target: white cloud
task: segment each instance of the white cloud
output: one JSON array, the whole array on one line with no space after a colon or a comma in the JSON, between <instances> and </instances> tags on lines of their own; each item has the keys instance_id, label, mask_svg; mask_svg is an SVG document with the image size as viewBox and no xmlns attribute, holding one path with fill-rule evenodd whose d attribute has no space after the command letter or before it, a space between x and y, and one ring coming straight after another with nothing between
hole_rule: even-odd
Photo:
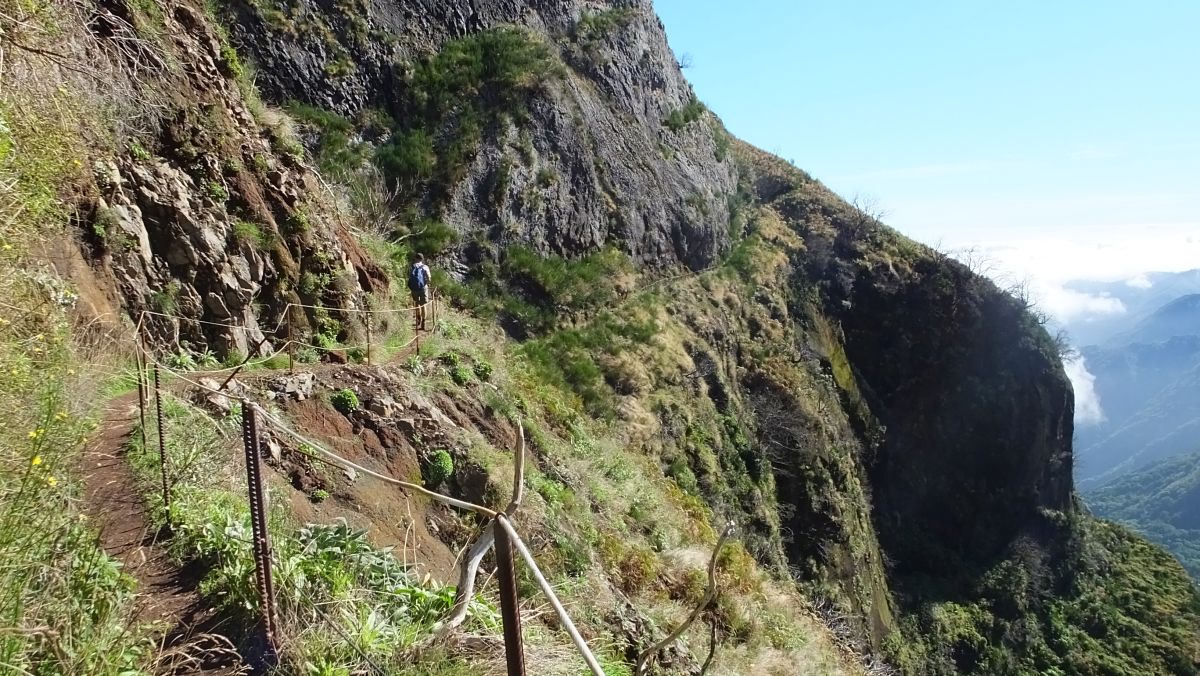
<instances>
[{"instance_id":1,"label":"white cloud","mask_svg":"<svg viewBox=\"0 0 1200 676\"><path fill-rule=\"evenodd\" d=\"M1076 291L1051 282L1035 282L1032 289L1035 300L1040 308L1064 324L1077 320L1124 314L1128 310L1119 299L1103 295L1092 295Z\"/></svg>"},{"instance_id":2,"label":"white cloud","mask_svg":"<svg viewBox=\"0 0 1200 676\"><path fill-rule=\"evenodd\" d=\"M1077 426L1089 426L1099 424L1105 420L1099 397L1095 389L1095 376L1087 370L1085 360L1081 357L1068 361L1064 361L1064 367L1074 389L1075 397L1075 422Z\"/></svg>"},{"instance_id":3,"label":"white cloud","mask_svg":"<svg viewBox=\"0 0 1200 676\"><path fill-rule=\"evenodd\" d=\"M1126 285L1132 288L1141 289L1149 289L1153 287L1153 282L1144 274L1125 280Z\"/></svg>"},{"instance_id":4,"label":"white cloud","mask_svg":"<svg viewBox=\"0 0 1200 676\"><path fill-rule=\"evenodd\" d=\"M1025 286L1037 306L1061 323L1085 321L1126 313L1126 308L1117 298L1087 294L1065 287L1072 280L1123 281L1133 288L1149 288L1148 272L1176 272L1196 268L1200 262L1200 239L1192 235L1197 227L1168 226L1129 227L1123 235L1098 231L1094 237L1086 239L1069 239L1061 237L1019 238L974 242L952 253L1004 287Z\"/></svg>"}]
</instances>

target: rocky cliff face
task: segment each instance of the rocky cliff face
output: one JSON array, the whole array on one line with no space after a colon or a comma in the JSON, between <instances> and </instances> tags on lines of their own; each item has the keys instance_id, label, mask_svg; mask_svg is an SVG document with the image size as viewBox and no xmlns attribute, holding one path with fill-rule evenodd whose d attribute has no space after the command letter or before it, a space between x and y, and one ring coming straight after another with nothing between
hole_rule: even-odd
<instances>
[{"instance_id":1,"label":"rocky cliff face","mask_svg":"<svg viewBox=\"0 0 1200 676\"><path fill-rule=\"evenodd\" d=\"M338 318L337 309L361 303L362 292L386 290L387 279L323 205L319 181L295 153L279 152L273 132L252 114L231 72L242 68L203 15L183 4L161 20L175 42L150 55L162 68L149 76L152 90L171 92L156 102L157 130L147 141L132 140L118 158L95 161L90 195L90 243L101 273L119 289L126 313L164 346L184 345L218 354L267 352L281 340L274 330L282 324L282 335L309 339L320 332L348 333L352 325L330 327L330 315L313 311L324 305Z\"/></svg>"},{"instance_id":2,"label":"rocky cliff face","mask_svg":"<svg viewBox=\"0 0 1200 676\"><path fill-rule=\"evenodd\" d=\"M116 282L131 318L141 317L164 345L247 353L282 336L346 338L358 328L338 311L388 291L386 275L368 259L335 204L338 192L309 167L278 114L255 103L238 52L256 67L255 81L269 103L305 103L313 119L339 119L342 146L363 152L384 168L390 210L404 212L391 236L412 237L430 220L445 222L458 236L435 263L463 283L476 283L520 325L519 302L550 306L538 326L509 332L523 338L569 333L573 348L551 356L580 367L556 386L579 386L579 378L612 400L611 415L628 425L627 442L654 460L678 487L744 524L744 540L756 558L831 608L854 642L867 651L895 650L896 636L934 636L958 653L921 653L907 667L916 674L935 664L983 673L985 646L1046 646L1029 619L1045 608L1047 589L1073 579L1064 548L1078 536L1071 480L1072 394L1051 340L1018 302L948 258L899 236L784 162L730 140L719 121L694 100L648 2L510 1L461 3L397 0L357 2L234 0L217 8L235 52L197 11L179 4L162 21L173 42L163 60L174 94L147 149L136 144L95 165L88 243L98 268ZM577 261L608 247L626 253L636 272L614 284L624 292L656 284L636 306L578 308L554 286ZM1021 608L986 636L943 624L940 603ZM522 283L536 277L545 298L513 298L495 278L517 251L553 258L554 274L537 277L536 261L511 265ZM1031 562L1013 585L996 584L1017 551ZM579 337L603 319L603 340ZM328 137L317 134L308 151L318 156Z\"/></svg>"},{"instance_id":3,"label":"rocky cliff face","mask_svg":"<svg viewBox=\"0 0 1200 676\"><path fill-rule=\"evenodd\" d=\"M422 206L457 229L465 241L482 232L492 244L526 243L543 252L577 256L613 243L643 263L657 267L681 264L699 270L729 248L729 198L734 192L736 171L725 150L728 141L724 131L706 117L676 63L649 1L607 5L579 2L440 3L379 1L358 3L299 2L282 11L250 1L231 5L233 43L259 66L258 82L267 97L278 102L301 101L351 118L376 108L399 120L413 115L414 70L449 42L503 26L522 26L563 67L535 88L522 113L487 122L479 145L469 151L464 170L443 187L445 198ZM442 124L430 132L440 138L462 132L451 124Z\"/></svg>"}]
</instances>

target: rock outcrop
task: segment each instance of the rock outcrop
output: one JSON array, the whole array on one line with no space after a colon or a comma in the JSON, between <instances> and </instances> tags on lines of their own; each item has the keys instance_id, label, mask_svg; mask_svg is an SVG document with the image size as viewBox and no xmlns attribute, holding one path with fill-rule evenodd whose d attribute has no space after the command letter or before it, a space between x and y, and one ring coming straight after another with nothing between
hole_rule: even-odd
<instances>
[{"instance_id":1,"label":"rock outcrop","mask_svg":"<svg viewBox=\"0 0 1200 676\"><path fill-rule=\"evenodd\" d=\"M218 355L266 353L289 337L308 338L321 331L344 335L354 328L350 318L334 327L320 326L314 308L325 305L339 318L339 309L356 306L363 292L386 288L387 279L328 212L317 179L298 157L279 150L270 130L250 112L243 92L229 75L240 66L222 45L207 19L188 6L177 6L172 16L162 17L175 41L173 56L188 61L179 73L165 72L161 77L180 77L171 83L177 97L163 107L160 131L149 148L131 140L127 153L115 160L98 160L93 168L96 192L91 230L96 257L120 289L128 316L161 346L185 345L197 352L208 350Z\"/></svg>"},{"instance_id":2,"label":"rock outcrop","mask_svg":"<svg viewBox=\"0 0 1200 676\"><path fill-rule=\"evenodd\" d=\"M545 253L576 256L613 244L652 268L682 264L696 270L711 265L729 246L729 200L736 188L736 168L727 156L728 138L722 127L696 100L668 47L663 30L648 0L606 7L584 2L523 1L467 4L381 0L332 9L304 0L284 11L264 9L253 3L234 3L232 37L239 50L259 66L258 81L266 97L277 102L301 101L351 118L373 107L397 118L404 117L415 65L455 39L502 26L522 26L563 65L558 75L541 84L524 113L489 125L478 148L473 149L465 171L448 187L445 203L425 206L460 232L460 242L471 242L478 233L495 245L523 243ZM496 255L466 248L468 256Z\"/></svg>"}]
</instances>

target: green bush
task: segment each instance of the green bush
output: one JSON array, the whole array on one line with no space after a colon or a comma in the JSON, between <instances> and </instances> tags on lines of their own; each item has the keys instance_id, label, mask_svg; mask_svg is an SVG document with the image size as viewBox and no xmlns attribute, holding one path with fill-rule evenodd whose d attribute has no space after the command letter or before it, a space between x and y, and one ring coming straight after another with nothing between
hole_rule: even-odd
<instances>
[{"instance_id":1,"label":"green bush","mask_svg":"<svg viewBox=\"0 0 1200 676\"><path fill-rule=\"evenodd\" d=\"M352 389L344 388L334 393L330 399L331 404L339 411L347 415L359 409L360 407L360 401L356 393Z\"/></svg>"},{"instance_id":2,"label":"green bush","mask_svg":"<svg viewBox=\"0 0 1200 676\"><path fill-rule=\"evenodd\" d=\"M389 141L377 150L375 160L394 186L415 195L424 187L431 188L437 198L444 198L450 187L462 178L486 130L503 116L518 118L523 116L529 95L562 70L550 49L525 30L503 26L446 43L436 55L417 64L396 118L399 122Z\"/></svg>"},{"instance_id":3,"label":"green bush","mask_svg":"<svg viewBox=\"0 0 1200 676\"><path fill-rule=\"evenodd\" d=\"M474 364L473 369L474 374L482 381L489 381L494 370L492 364L486 361L479 360Z\"/></svg>"},{"instance_id":4,"label":"green bush","mask_svg":"<svg viewBox=\"0 0 1200 676\"><path fill-rule=\"evenodd\" d=\"M271 243L271 239L262 229L258 224L241 219L237 219L232 223L231 230L235 238L240 242L248 244L259 249L265 249L270 247Z\"/></svg>"},{"instance_id":5,"label":"green bush","mask_svg":"<svg viewBox=\"0 0 1200 676\"><path fill-rule=\"evenodd\" d=\"M204 185L204 190L207 195L216 201L223 202L229 198L227 188L219 181L214 179L207 181Z\"/></svg>"},{"instance_id":6,"label":"green bush","mask_svg":"<svg viewBox=\"0 0 1200 676\"><path fill-rule=\"evenodd\" d=\"M315 503L319 503L323 502L329 498L330 496L329 492L324 489L316 489L311 493L310 497L311 501Z\"/></svg>"},{"instance_id":7,"label":"green bush","mask_svg":"<svg viewBox=\"0 0 1200 676\"><path fill-rule=\"evenodd\" d=\"M664 120L664 124L674 132L680 131L689 124L699 119L707 109L694 95L690 100L683 108L671 112L669 116Z\"/></svg>"},{"instance_id":8,"label":"green bush","mask_svg":"<svg viewBox=\"0 0 1200 676\"><path fill-rule=\"evenodd\" d=\"M458 365L449 372L452 380L456 385L463 386L471 382L473 373L471 368L470 368L465 365Z\"/></svg>"},{"instance_id":9,"label":"green bush","mask_svg":"<svg viewBox=\"0 0 1200 676\"><path fill-rule=\"evenodd\" d=\"M317 139L313 153L319 168L325 173L335 177L343 177L362 165L369 157L369 146L355 139L356 130L353 122L337 114L312 106L293 101L285 105L285 109L294 118L315 132Z\"/></svg>"},{"instance_id":10,"label":"green bush","mask_svg":"<svg viewBox=\"0 0 1200 676\"><path fill-rule=\"evenodd\" d=\"M439 486L449 479L454 473L455 468L453 459L447 450L438 450L427 457L426 468L426 476L427 484L431 486Z\"/></svg>"},{"instance_id":11,"label":"green bush","mask_svg":"<svg viewBox=\"0 0 1200 676\"><path fill-rule=\"evenodd\" d=\"M614 7L597 12L584 14L575 26L574 35L577 41L589 44L609 36L616 30L629 24L637 15L638 9L631 7Z\"/></svg>"}]
</instances>

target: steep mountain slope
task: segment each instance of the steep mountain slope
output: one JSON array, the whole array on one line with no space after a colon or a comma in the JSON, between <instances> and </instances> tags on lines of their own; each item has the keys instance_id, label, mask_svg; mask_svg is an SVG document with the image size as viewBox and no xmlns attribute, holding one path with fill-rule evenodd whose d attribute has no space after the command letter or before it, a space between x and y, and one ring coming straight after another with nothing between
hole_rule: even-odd
<instances>
[{"instance_id":1,"label":"steep mountain slope","mask_svg":"<svg viewBox=\"0 0 1200 676\"><path fill-rule=\"evenodd\" d=\"M1154 541L1164 545L1181 560L1194 579L1200 579L1200 454L1193 453L1169 458L1127 474L1096 489L1084 492L1087 504L1097 514L1129 525Z\"/></svg>"},{"instance_id":2,"label":"steep mountain slope","mask_svg":"<svg viewBox=\"0 0 1200 676\"><path fill-rule=\"evenodd\" d=\"M511 475L512 419L527 420L534 452L529 539L617 673L698 598L694 567L679 563L715 541L713 526L731 517L739 524L739 545L722 557L723 594L708 614L728 672L743 673L768 659L776 674L802 662L844 668L803 599L822 611L840 645L909 673L1195 673L1200 597L1171 557L1117 527L1090 519L1077 506L1071 479L1072 395L1053 342L1019 301L945 256L901 237L786 163L733 140L690 93L649 3L522 2L220 3L208 14L187 2L63 3L42 15L14 5L3 40L20 40L21 88L5 88L3 152L48 161L62 152L35 144L49 129L69 138L79 165L55 169L50 194L69 207L28 228L60 236L75 265L57 269L98 300L76 308L78 341L107 326L106 352L126 351L139 324L158 358L180 367L248 355L266 358L294 337L305 343L297 359L349 360L366 329L355 309L403 307L399 281L413 252L432 257L438 290L458 306L405 362L409 376L370 366L322 372L321 390L344 403L339 419L322 403L306 407L315 436L380 467L495 505ZM215 569L206 584L235 626L252 626L228 589L246 594L246 575L201 537L210 522L238 530L242 508L229 491L219 427L179 406L187 452L207 458L186 487L194 509L165 515L186 524L172 545ZM151 99L156 105L130 130L97 115L81 129L49 126L38 97L56 90L76 106L104 112ZM289 663L360 658L317 608L307 608ZM38 429L7 435L6 486L18 498L41 461ZM404 661L433 625L407 611L374 658ZM406 528L458 548L476 524L447 510L436 529L407 515ZM106 62L129 86L98 92L80 71L80 53ZM35 633L18 633L12 645L24 664L62 658ZM659 663L664 671L696 673L702 660L692 635ZM11 353L31 363L38 325L27 321L5 336ZM419 598L445 593L398 574L391 555L372 559ZM310 578L332 596L351 574L334 562ZM342 607L359 629L381 621L351 593ZM454 461L438 478L411 475L437 449ZM370 520L375 508L352 488L333 501ZM469 647L448 647L453 673L478 672ZM374 324L377 340L405 341L404 319ZM567 643L552 623L537 622L538 649ZM311 550L311 529L283 539L287 556ZM46 173L6 163L22 190ZM30 47L71 59L45 84L46 56ZM26 307L67 314L47 291ZM32 255L10 265L31 279L41 263ZM359 410L338 388L359 388L371 409ZM386 532L400 513L384 508L372 525ZM280 403L280 412L304 421L305 409ZM254 83L290 117L257 100Z\"/></svg>"}]
</instances>

